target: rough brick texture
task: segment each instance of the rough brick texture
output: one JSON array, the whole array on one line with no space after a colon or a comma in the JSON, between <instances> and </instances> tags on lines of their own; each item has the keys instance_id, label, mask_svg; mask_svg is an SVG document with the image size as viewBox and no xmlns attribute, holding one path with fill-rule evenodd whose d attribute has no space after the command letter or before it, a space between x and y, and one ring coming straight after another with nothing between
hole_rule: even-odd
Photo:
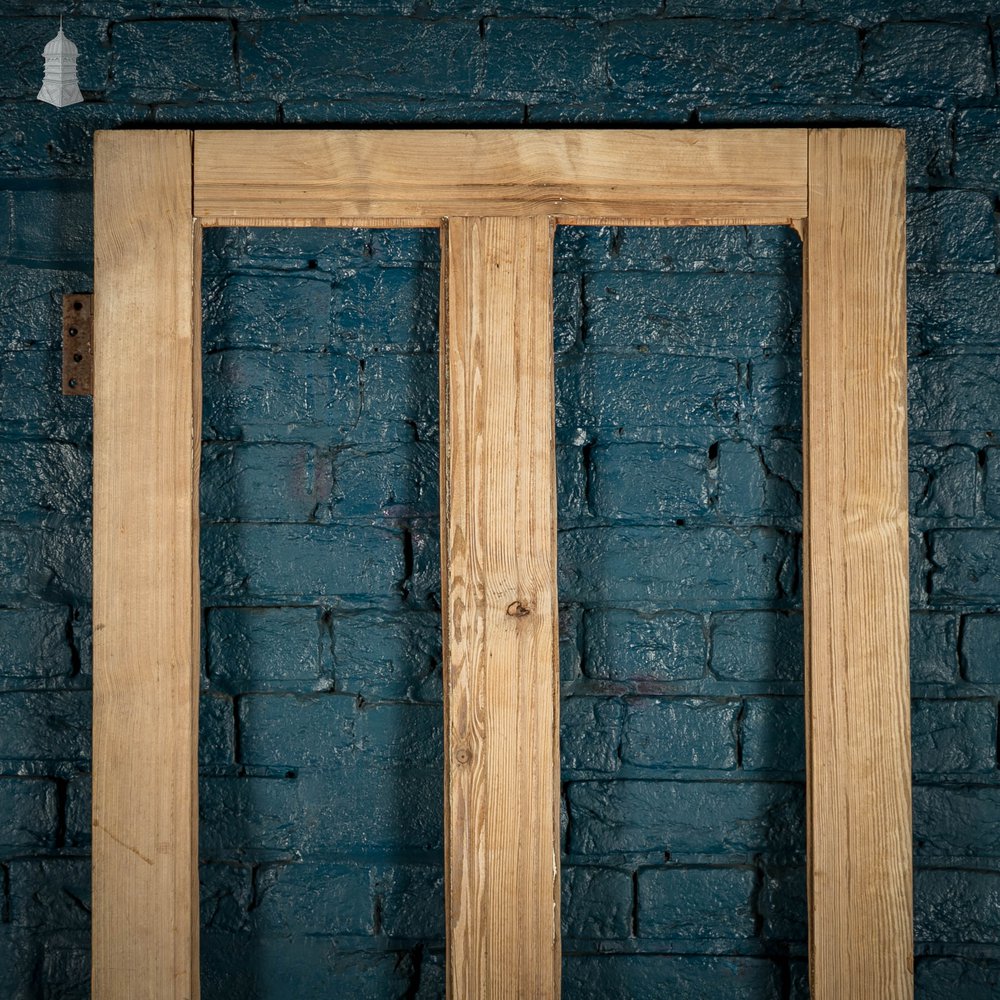
<instances>
[{"instance_id":1,"label":"rough brick texture","mask_svg":"<svg viewBox=\"0 0 1000 1000\"><path fill-rule=\"evenodd\" d=\"M1000 991L1000 783L997 756L1000 650L1000 303L995 210L1000 191L995 5L934 0L603 0L595 4L549 0L251 0L231 5L80 0L65 7L67 32L79 46L84 105L58 110L36 102L43 44L55 31L56 6L9 0L0 15L0 620L0 997L23 999L88 996L91 401L59 395L59 295L91 288L92 130L136 125L623 124L678 125L885 124L908 132L913 744L918 996L980 1000ZM795 1000L806 997L801 579L800 244L790 229L561 229L555 257L562 704L564 998ZM442 758L437 379L438 238L422 231L213 230L206 239L204 279L203 640L200 760L203 996L213 998L444 997Z\"/></svg>"}]
</instances>

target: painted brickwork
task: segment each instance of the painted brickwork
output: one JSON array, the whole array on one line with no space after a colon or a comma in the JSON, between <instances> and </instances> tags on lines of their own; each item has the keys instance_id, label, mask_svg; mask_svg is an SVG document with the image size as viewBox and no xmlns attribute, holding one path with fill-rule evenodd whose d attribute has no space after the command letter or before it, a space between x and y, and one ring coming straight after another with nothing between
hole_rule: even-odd
<instances>
[{"instance_id":1,"label":"painted brickwork","mask_svg":"<svg viewBox=\"0 0 1000 1000\"><path fill-rule=\"evenodd\" d=\"M59 396L59 295L91 287L90 132L120 125L231 124L882 123L909 130L912 557L917 978L919 998L980 1000L1000 992L1000 781L996 763L1000 686L1000 296L994 214L1000 186L1000 114L990 7L925 0L706 0L483 4L468 0L253 0L244 4L72 2L65 7L8 0L0 11L0 896L0 996L25 1000L87 996L88 874L90 401ZM785 230L573 230L559 232L555 270L562 612L565 998L803 998L805 994L800 580L799 241ZM434 233L214 231L205 249L204 635L202 721L203 988L205 997L442 997L440 649L438 604L436 304L439 255ZM43 46L66 9L87 103L59 111L35 101Z\"/></svg>"}]
</instances>

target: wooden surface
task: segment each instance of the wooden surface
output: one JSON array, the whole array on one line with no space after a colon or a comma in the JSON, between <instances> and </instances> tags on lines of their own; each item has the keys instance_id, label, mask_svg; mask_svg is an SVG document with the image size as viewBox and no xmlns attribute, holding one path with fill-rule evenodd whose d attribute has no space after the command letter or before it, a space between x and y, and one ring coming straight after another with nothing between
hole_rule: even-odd
<instances>
[{"instance_id":1,"label":"wooden surface","mask_svg":"<svg viewBox=\"0 0 1000 1000\"><path fill-rule=\"evenodd\" d=\"M195 142L195 214L219 224L228 218L348 219L409 218L413 224L437 225L443 216L550 215L562 223L601 217L635 220L670 219L739 219L749 223L786 222L804 217L807 205L807 131L802 129L660 130L611 129L505 130L296 130L198 131Z\"/></svg>"},{"instance_id":2,"label":"wooden surface","mask_svg":"<svg viewBox=\"0 0 1000 1000\"><path fill-rule=\"evenodd\" d=\"M198 996L198 916L196 780L199 600L197 506L200 430L199 245L191 209L191 133L184 131L97 133L95 155L95 325L102 343L94 379L94 667L92 984L94 1000L187 1000Z\"/></svg>"},{"instance_id":3,"label":"wooden surface","mask_svg":"<svg viewBox=\"0 0 1000 1000\"><path fill-rule=\"evenodd\" d=\"M539 218L452 218L443 234L442 383L442 479L446 720L446 891L449 996L454 1000L548 1000L559 996L560 956L559 909L558 702L552 280L552 229L549 219Z\"/></svg>"},{"instance_id":4,"label":"wooden surface","mask_svg":"<svg viewBox=\"0 0 1000 1000\"><path fill-rule=\"evenodd\" d=\"M446 890L450 1000L558 997L559 989L558 779L551 222L678 224L790 222L806 228L805 411L808 793L811 976L815 1000L912 997L912 937L907 610L903 154L901 133L885 130L570 131L209 131L196 134L193 189L190 132L160 131L97 133L95 178L96 312L94 563L94 996L100 1000L197 997L196 757L198 632L197 493L200 390L198 215L205 224L363 225L445 225L442 273L442 452L446 674Z\"/></svg>"},{"instance_id":5,"label":"wooden surface","mask_svg":"<svg viewBox=\"0 0 1000 1000\"><path fill-rule=\"evenodd\" d=\"M910 743L909 724L906 381L904 181L905 150L902 133L890 130L812 130L806 254L805 410L808 805L811 982L813 1000L899 1000L913 996L912 954Z\"/></svg>"}]
</instances>

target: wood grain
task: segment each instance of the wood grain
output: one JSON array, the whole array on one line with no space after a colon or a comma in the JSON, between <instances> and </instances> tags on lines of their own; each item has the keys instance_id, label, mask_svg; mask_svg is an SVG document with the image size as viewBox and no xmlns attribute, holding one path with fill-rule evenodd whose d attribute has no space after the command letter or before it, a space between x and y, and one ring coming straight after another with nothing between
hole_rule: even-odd
<instances>
[{"instance_id":1,"label":"wood grain","mask_svg":"<svg viewBox=\"0 0 1000 1000\"><path fill-rule=\"evenodd\" d=\"M450 216L552 215L559 222L597 218L642 219L756 220L760 224L804 218L807 205L807 133L804 129L660 130L615 129L515 130L393 130L295 130L199 131L195 141L195 214L217 223L229 218L343 219L406 218L426 223Z\"/></svg>"},{"instance_id":2,"label":"wood grain","mask_svg":"<svg viewBox=\"0 0 1000 1000\"><path fill-rule=\"evenodd\" d=\"M559 996L560 958L559 910L558 703L552 279L552 224L539 216L524 218L452 218L443 235L442 384L442 484L446 723L446 890L449 996L455 1000L551 1000Z\"/></svg>"},{"instance_id":3,"label":"wood grain","mask_svg":"<svg viewBox=\"0 0 1000 1000\"><path fill-rule=\"evenodd\" d=\"M95 149L95 320L101 343L94 392L94 667L92 984L94 1000L195 1000L198 996L197 761L197 710L199 657L198 492L200 425L200 243L192 215L192 133L166 130L153 132L98 132Z\"/></svg>"},{"instance_id":4,"label":"wood grain","mask_svg":"<svg viewBox=\"0 0 1000 1000\"><path fill-rule=\"evenodd\" d=\"M881 129L811 131L804 351L808 782L808 823L811 983L814 1000L912 998L912 955L910 742L909 723L906 378L904 181L905 150L902 132Z\"/></svg>"}]
</instances>

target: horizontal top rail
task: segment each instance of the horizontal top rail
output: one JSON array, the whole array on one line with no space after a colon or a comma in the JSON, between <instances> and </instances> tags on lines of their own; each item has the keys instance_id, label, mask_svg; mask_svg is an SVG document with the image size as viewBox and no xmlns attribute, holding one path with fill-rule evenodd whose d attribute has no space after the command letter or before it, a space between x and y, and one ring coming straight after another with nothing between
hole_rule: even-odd
<instances>
[{"instance_id":1,"label":"horizontal top rail","mask_svg":"<svg viewBox=\"0 0 1000 1000\"><path fill-rule=\"evenodd\" d=\"M205 225L439 226L442 217L548 215L563 224L793 224L807 216L808 133L806 129L658 130L652 129L462 130L456 129L392 130L198 130L194 135L194 214Z\"/></svg>"}]
</instances>

